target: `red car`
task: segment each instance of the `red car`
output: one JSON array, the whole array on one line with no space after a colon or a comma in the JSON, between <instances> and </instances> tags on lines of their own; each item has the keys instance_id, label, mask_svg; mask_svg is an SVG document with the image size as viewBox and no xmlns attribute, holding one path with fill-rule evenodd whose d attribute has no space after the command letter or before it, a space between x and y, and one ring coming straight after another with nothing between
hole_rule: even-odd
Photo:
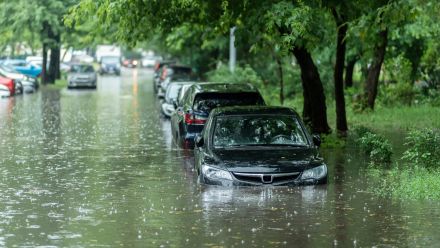
<instances>
[{"instance_id":1,"label":"red car","mask_svg":"<svg viewBox=\"0 0 440 248\"><path fill-rule=\"evenodd\" d=\"M11 96L15 94L15 83L13 79L5 78L0 76L0 96ZM8 92L6 90L7 88Z\"/></svg>"}]
</instances>

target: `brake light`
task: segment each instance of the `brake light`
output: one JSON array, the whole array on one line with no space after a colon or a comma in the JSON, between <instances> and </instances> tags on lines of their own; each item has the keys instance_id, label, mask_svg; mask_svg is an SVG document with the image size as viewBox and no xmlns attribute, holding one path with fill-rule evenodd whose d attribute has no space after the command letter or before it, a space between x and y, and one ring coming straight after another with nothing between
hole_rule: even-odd
<instances>
[{"instance_id":1,"label":"brake light","mask_svg":"<svg viewBox=\"0 0 440 248\"><path fill-rule=\"evenodd\" d=\"M14 80L10 79L6 85L8 88L12 96L13 95L15 94L15 84Z\"/></svg>"},{"instance_id":2,"label":"brake light","mask_svg":"<svg viewBox=\"0 0 440 248\"><path fill-rule=\"evenodd\" d=\"M184 116L185 123L188 124L204 124L206 121L206 119L195 118L195 116L191 114L186 113Z\"/></svg>"}]
</instances>

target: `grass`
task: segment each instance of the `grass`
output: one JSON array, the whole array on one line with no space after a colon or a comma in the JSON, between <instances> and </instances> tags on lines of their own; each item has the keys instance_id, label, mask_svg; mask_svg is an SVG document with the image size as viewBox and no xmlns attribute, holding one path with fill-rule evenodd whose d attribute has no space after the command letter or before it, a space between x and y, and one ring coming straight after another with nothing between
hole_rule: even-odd
<instances>
[{"instance_id":1,"label":"grass","mask_svg":"<svg viewBox=\"0 0 440 248\"><path fill-rule=\"evenodd\" d=\"M47 84L42 87L44 87L48 89L55 90L59 90L67 87L67 79L63 78L61 79L56 80L54 84Z\"/></svg>"},{"instance_id":2,"label":"grass","mask_svg":"<svg viewBox=\"0 0 440 248\"><path fill-rule=\"evenodd\" d=\"M371 191L376 194L382 196L390 196L394 198L405 199L413 199L418 200L423 199L436 200L440 200L440 169L430 170L418 167L399 166L397 163L396 166L389 170L385 170L376 168L369 168L368 173L378 184L372 184Z\"/></svg>"}]
</instances>

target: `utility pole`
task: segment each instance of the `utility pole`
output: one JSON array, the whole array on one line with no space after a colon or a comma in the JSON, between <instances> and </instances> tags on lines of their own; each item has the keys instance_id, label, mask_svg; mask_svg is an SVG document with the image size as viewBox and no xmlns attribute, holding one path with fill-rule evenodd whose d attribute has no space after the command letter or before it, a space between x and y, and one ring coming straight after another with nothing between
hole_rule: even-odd
<instances>
[{"instance_id":1,"label":"utility pole","mask_svg":"<svg viewBox=\"0 0 440 248\"><path fill-rule=\"evenodd\" d=\"M229 68L232 73L233 73L235 68L236 62L236 55L235 38L235 32L236 28L235 26L231 28L230 29L230 40L229 57Z\"/></svg>"}]
</instances>

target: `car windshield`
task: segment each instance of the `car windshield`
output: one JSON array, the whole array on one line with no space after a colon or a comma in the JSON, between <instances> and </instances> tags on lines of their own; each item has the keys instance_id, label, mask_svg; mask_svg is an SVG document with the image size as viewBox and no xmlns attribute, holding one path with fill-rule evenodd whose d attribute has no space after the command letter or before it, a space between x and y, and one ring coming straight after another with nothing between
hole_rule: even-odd
<instances>
[{"instance_id":1,"label":"car windshield","mask_svg":"<svg viewBox=\"0 0 440 248\"><path fill-rule=\"evenodd\" d=\"M90 65L72 65L71 68L71 72L74 73L90 73L94 72L94 70L92 66Z\"/></svg>"},{"instance_id":2,"label":"car windshield","mask_svg":"<svg viewBox=\"0 0 440 248\"><path fill-rule=\"evenodd\" d=\"M216 119L213 137L213 142L214 148L231 148L247 146L307 146L307 141L306 136L298 120L295 116L287 115L246 115L244 116L231 116L217 117Z\"/></svg>"},{"instance_id":3,"label":"car windshield","mask_svg":"<svg viewBox=\"0 0 440 248\"><path fill-rule=\"evenodd\" d=\"M258 105L263 105L264 102L259 93L255 92L251 92L247 93L203 93L197 94L194 100L194 110L199 111L206 111L208 112L214 108L222 106L235 106Z\"/></svg>"},{"instance_id":4,"label":"car windshield","mask_svg":"<svg viewBox=\"0 0 440 248\"><path fill-rule=\"evenodd\" d=\"M168 87L166 94L166 98L174 100L177 99L179 92L179 91L182 87L182 85L180 84L170 84Z\"/></svg>"},{"instance_id":5,"label":"car windshield","mask_svg":"<svg viewBox=\"0 0 440 248\"><path fill-rule=\"evenodd\" d=\"M102 63L110 64L114 64L119 63L119 57L102 57L101 59Z\"/></svg>"}]
</instances>

